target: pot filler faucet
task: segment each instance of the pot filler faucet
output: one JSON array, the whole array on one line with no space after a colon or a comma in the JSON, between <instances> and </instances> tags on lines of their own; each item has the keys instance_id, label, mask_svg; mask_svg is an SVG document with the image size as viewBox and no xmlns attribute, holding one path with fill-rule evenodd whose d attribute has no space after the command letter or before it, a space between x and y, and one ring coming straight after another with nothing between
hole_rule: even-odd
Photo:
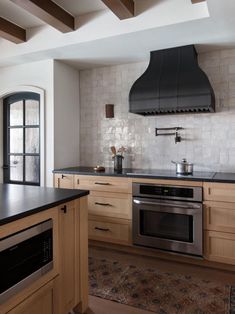
<instances>
[{"instance_id":1,"label":"pot filler faucet","mask_svg":"<svg viewBox=\"0 0 235 314\"><path fill-rule=\"evenodd\" d=\"M175 136L175 144L176 144L182 141L182 137L180 135L178 131L184 129L181 127L174 127L170 128L156 128L155 131L155 135L158 136ZM174 132L167 132L170 131L171 131L174 130ZM161 131L167 131L162 133ZM160 131L160 134L159 132Z\"/></svg>"}]
</instances>

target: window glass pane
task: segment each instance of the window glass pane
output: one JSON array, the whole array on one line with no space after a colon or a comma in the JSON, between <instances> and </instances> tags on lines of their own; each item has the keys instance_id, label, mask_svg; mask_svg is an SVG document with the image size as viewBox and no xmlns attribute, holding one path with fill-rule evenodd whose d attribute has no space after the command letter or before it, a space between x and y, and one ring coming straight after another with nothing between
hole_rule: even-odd
<instances>
[{"instance_id":1,"label":"window glass pane","mask_svg":"<svg viewBox=\"0 0 235 314\"><path fill-rule=\"evenodd\" d=\"M39 102L35 100L26 100L25 103L25 124L28 125L39 125Z\"/></svg>"},{"instance_id":2,"label":"window glass pane","mask_svg":"<svg viewBox=\"0 0 235 314\"><path fill-rule=\"evenodd\" d=\"M37 156L26 156L25 159L25 178L26 182L33 182L38 183L39 181L39 157Z\"/></svg>"},{"instance_id":3,"label":"window glass pane","mask_svg":"<svg viewBox=\"0 0 235 314\"><path fill-rule=\"evenodd\" d=\"M23 125L23 101L20 101L10 104L10 126Z\"/></svg>"},{"instance_id":4,"label":"window glass pane","mask_svg":"<svg viewBox=\"0 0 235 314\"><path fill-rule=\"evenodd\" d=\"M25 152L28 153L39 153L39 128L26 128L25 131Z\"/></svg>"},{"instance_id":5,"label":"window glass pane","mask_svg":"<svg viewBox=\"0 0 235 314\"><path fill-rule=\"evenodd\" d=\"M10 180L15 181L23 181L23 156L10 156Z\"/></svg>"},{"instance_id":6,"label":"window glass pane","mask_svg":"<svg viewBox=\"0 0 235 314\"><path fill-rule=\"evenodd\" d=\"M14 129L10 129L10 153L23 153L23 129L21 128L12 128Z\"/></svg>"}]
</instances>

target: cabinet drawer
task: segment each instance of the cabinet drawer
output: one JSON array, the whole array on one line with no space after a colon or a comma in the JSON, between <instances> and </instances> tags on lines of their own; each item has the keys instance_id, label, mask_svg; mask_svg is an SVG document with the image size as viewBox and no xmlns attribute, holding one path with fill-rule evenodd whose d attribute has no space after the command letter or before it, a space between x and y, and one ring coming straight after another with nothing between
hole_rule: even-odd
<instances>
[{"instance_id":1,"label":"cabinet drawer","mask_svg":"<svg viewBox=\"0 0 235 314\"><path fill-rule=\"evenodd\" d=\"M112 217L116 218L131 219L131 214L132 199L131 194L113 193L109 192L104 192L92 191L89 196L88 199L88 208L89 214L103 216Z\"/></svg>"},{"instance_id":2,"label":"cabinet drawer","mask_svg":"<svg viewBox=\"0 0 235 314\"><path fill-rule=\"evenodd\" d=\"M205 257L209 260L228 264L235 265L235 234L227 233L212 231L205 231Z\"/></svg>"},{"instance_id":3,"label":"cabinet drawer","mask_svg":"<svg viewBox=\"0 0 235 314\"><path fill-rule=\"evenodd\" d=\"M205 223L205 229L210 230L226 232L235 233L235 203L215 202L206 202L204 203Z\"/></svg>"},{"instance_id":4,"label":"cabinet drawer","mask_svg":"<svg viewBox=\"0 0 235 314\"><path fill-rule=\"evenodd\" d=\"M74 175L64 174L55 174L54 177L54 187L58 188L73 189L74 187Z\"/></svg>"},{"instance_id":5,"label":"cabinet drawer","mask_svg":"<svg viewBox=\"0 0 235 314\"><path fill-rule=\"evenodd\" d=\"M132 193L132 184L130 179L128 178L122 178L103 176L90 176L82 175L84 176L78 175L80 176L75 176L75 188L80 189L85 189L93 191L102 191L111 192L128 193Z\"/></svg>"},{"instance_id":6,"label":"cabinet drawer","mask_svg":"<svg viewBox=\"0 0 235 314\"><path fill-rule=\"evenodd\" d=\"M235 204L235 184L230 184L212 183L204 183L203 186L204 196L204 200L218 201L225 202L234 202Z\"/></svg>"},{"instance_id":7,"label":"cabinet drawer","mask_svg":"<svg viewBox=\"0 0 235 314\"><path fill-rule=\"evenodd\" d=\"M109 221L108 218L104 220L102 217L102 221L92 216L93 217L89 217L89 225L88 229L89 239L107 242L109 242L128 245L131 244L131 227L130 222L122 223L116 222L115 223L113 219Z\"/></svg>"},{"instance_id":8,"label":"cabinet drawer","mask_svg":"<svg viewBox=\"0 0 235 314\"><path fill-rule=\"evenodd\" d=\"M13 309L6 313L9 314L42 314L40 313L47 314L53 314L55 309L53 309L53 303L55 302L54 297L54 291L55 289L53 281L52 281L27 298L21 303Z\"/></svg>"}]
</instances>

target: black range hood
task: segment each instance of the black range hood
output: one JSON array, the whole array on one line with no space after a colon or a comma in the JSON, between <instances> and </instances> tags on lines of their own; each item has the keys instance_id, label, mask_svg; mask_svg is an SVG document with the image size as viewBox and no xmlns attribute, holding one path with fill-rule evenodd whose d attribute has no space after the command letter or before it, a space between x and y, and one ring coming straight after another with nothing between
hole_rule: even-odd
<instances>
[{"instance_id":1,"label":"black range hood","mask_svg":"<svg viewBox=\"0 0 235 314\"><path fill-rule=\"evenodd\" d=\"M199 67L197 58L197 54L194 45L186 46L162 50L156 51L152 51L149 66L145 72L132 86L129 96L130 112L142 115L155 115L164 114L187 113L215 112L215 96L211 85L206 74Z\"/></svg>"}]
</instances>

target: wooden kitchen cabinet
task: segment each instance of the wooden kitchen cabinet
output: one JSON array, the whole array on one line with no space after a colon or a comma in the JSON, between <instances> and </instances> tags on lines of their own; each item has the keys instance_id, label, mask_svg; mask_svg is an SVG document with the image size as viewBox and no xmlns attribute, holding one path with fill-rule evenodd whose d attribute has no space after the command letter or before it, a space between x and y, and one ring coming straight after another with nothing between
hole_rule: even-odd
<instances>
[{"instance_id":1,"label":"wooden kitchen cabinet","mask_svg":"<svg viewBox=\"0 0 235 314\"><path fill-rule=\"evenodd\" d=\"M75 305L75 264L75 230L76 226L75 221L75 203L71 202L59 207L59 232L60 254L60 279L60 297L59 299L60 303L61 313L68 313Z\"/></svg>"},{"instance_id":2,"label":"wooden kitchen cabinet","mask_svg":"<svg viewBox=\"0 0 235 314\"><path fill-rule=\"evenodd\" d=\"M235 265L235 235L234 233L230 233L211 231L205 231L205 256L208 260L233 265Z\"/></svg>"},{"instance_id":3,"label":"wooden kitchen cabinet","mask_svg":"<svg viewBox=\"0 0 235 314\"><path fill-rule=\"evenodd\" d=\"M24 301L8 312L6 313L9 314L53 314L55 313L53 309L54 309L53 305L55 302L54 297L55 299L55 294L56 288L53 280L38 290L30 296L24 300Z\"/></svg>"},{"instance_id":4,"label":"wooden kitchen cabinet","mask_svg":"<svg viewBox=\"0 0 235 314\"><path fill-rule=\"evenodd\" d=\"M74 183L74 187L77 189L85 189L93 191L98 191L120 193L132 193L132 183L131 179L122 177L100 176L77 175L75 175L75 176Z\"/></svg>"},{"instance_id":5,"label":"wooden kitchen cabinet","mask_svg":"<svg viewBox=\"0 0 235 314\"><path fill-rule=\"evenodd\" d=\"M208 202L204 202L204 226L206 230L218 231L225 232L234 233L235 235L235 203L218 202L206 201Z\"/></svg>"},{"instance_id":6,"label":"wooden kitchen cabinet","mask_svg":"<svg viewBox=\"0 0 235 314\"><path fill-rule=\"evenodd\" d=\"M235 184L213 183L203 183L204 203L204 255L207 260L217 262L233 265L235 265Z\"/></svg>"},{"instance_id":7,"label":"wooden kitchen cabinet","mask_svg":"<svg viewBox=\"0 0 235 314\"><path fill-rule=\"evenodd\" d=\"M73 189L74 187L74 177L73 175L65 174L55 174L54 177L54 187L58 188Z\"/></svg>"},{"instance_id":8,"label":"wooden kitchen cabinet","mask_svg":"<svg viewBox=\"0 0 235 314\"><path fill-rule=\"evenodd\" d=\"M72 201L47 209L8 223L1 226L0 231L0 238L2 239L45 221L52 219L53 231L53 268L42 276L36 279L31 283L27 285L5 301L0 304L0 313L3 314L67 314L73 309L80 313L84 313L88 307L88 223L87 196L86 195Z\"/></svg>"},{"instance_id":9,"label":"wooden kitchen cabinet","mask_svg":"<svg viewBox=\"0 0 235 314\"><path fill-rule=\"evenodd\" d=\"M30 313L36 313L36 307L37 291L45 291L40 289L45 286L49 282L53 283L53 291L54 289L54 278L58 276L59 272L59 266L58 255L60 254L59 249L59 240L58 235L59 231L58 212L58 207L54 207L49 209L26 217L9 223L1 226L0 231L0 238L4 238L16 233L50 219L54 220L53 221L53 269L48 272L43 276L39 278L27 286L17 293L11 298L7 300L2 304L0 304L0 314L12 313L16 313L22 309L26 309L24 305L27 300L30 296L33 296L33 300L32 305L35 309L35 311L27 312L22 311L18 313ZM31 304L31 299L25 304ZM54 312L49 312L51 314Z\"/></svg>"},{"instance_id":10,"label":"wooden kitchen cabinet","mask_svg":"<svg viewBox=\"0 0 235 314\"><path fill-rule=\"evenodd\" d=\"M204 200L207 201L230 202L234 202L235 204L235 184L217 183L204 183L203 186L203 190Z\"/></svg>"},{"instance_id":11,"label":"wooden kitchen cabinet","mask_svg":"<svg viewBox=\"0 0 235 314\"><path fill-rule=\"evenodd\" d=\"M90 191L88 198L89 228L88 237L92 240L114 243L118 244L131 245L131 234L132 212L132 179L123 177L101 176L79 175L74 175L73 180L68 178L67 179L74 183L73 189L85 189ZM63 187L62 178L63 174L54 174L55 187ZM67 188L73 186L66 183ZM67 176L65 173L63 179ZM107 229L109 231L103 231Z\"/></svg>"},{"instance_id":12,"label":"wooden kitchen cabinet","mask_svg":"<svg viewBox=\"0 0 235 314\"><path fill-rule=\"evenodd\" d=\"M124 221L119 219L94 216L90 216L89 219L89 226L88 231L89 239L98 241L109 242L118 244L129 245L131 244L131 224L132 223L127 220Z\"/></svg>"},{"instance_id":13,"label":"wooden kitchen cabinet","mask_svg":"<svg viewBox=\"0 0 235 314\"><path fill-rule=\"evenodd\" d=\"M59 295L59 314L66 314L79 304L79 310L82 314L87 309L88 303L88 246L88 228L87 224L88 220L87 205L87 198L83 198L82 200L72 201L59 207L59 232L60 254L60 276L58 277Z\"/></svg>"},{"instance_id":14,"label":"wooden kitchen cabinet","mask_svg":"<svg viewBox=\"0 0 235 314\"><path fill-rule=\"evenodd\" d=\"M89 214L107 217L119 218L124 219L131 219L132 215L132 195L130 194L118 193L104 192L96 191L91 191L89 196L88 199L88 208Z\"/></svg>"}]
</instances>

